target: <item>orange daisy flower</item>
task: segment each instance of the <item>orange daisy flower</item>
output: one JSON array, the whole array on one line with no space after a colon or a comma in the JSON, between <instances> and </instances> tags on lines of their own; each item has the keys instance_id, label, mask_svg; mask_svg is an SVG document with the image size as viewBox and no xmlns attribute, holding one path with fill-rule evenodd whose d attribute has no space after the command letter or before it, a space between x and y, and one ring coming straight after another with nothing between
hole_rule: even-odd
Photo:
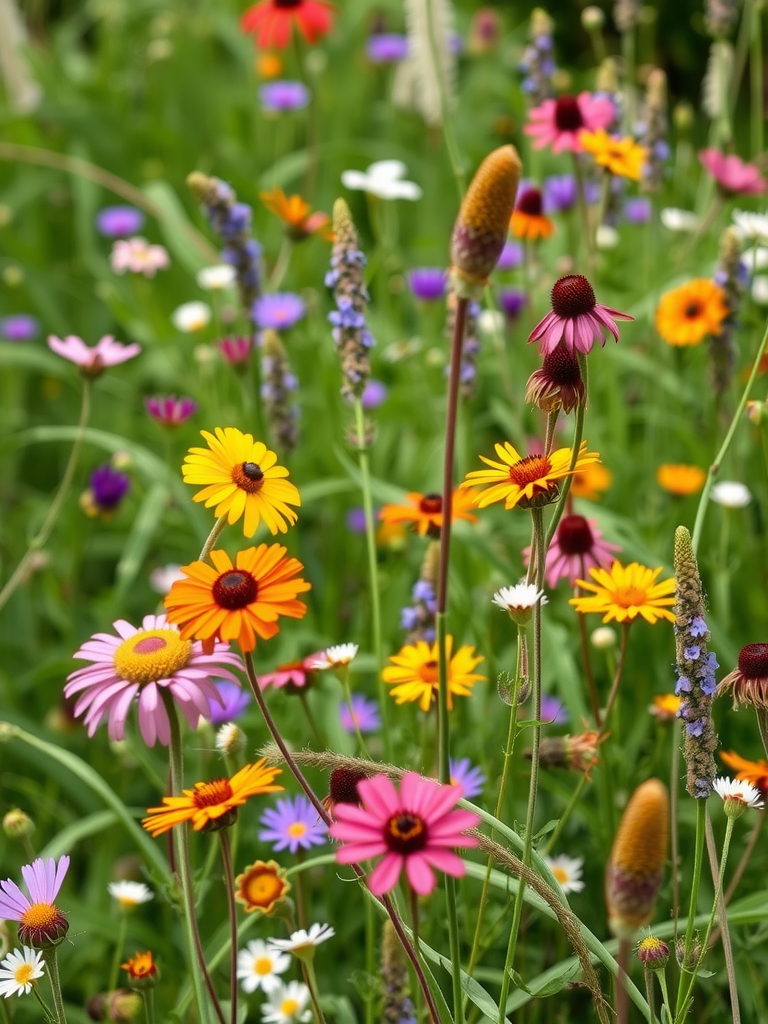
<instances>
[{"instance_id":1,"label":"orange daisy flower","mask_svg":"<svg viewBox=\"0 0 768 1024\"><path fill-rule=\"evenodd\" d=\"M646 150L631 137L613 138L603 128L593 132L582 130L579 134L579 141L584 151L591 154L597 164L606 168L611 174L639 181L646 158Z\"/></svg>"},{"instance_id":2,"label":"orange daisy flower","mask_svg":"<svg viewBox=\"0 0 768 1024\"><path fill-rule=\"evenodd\" d=\"M262 544L237 553L235 565L224 551L214 550L209 554L214 567L198 560L180 569L187 578L174 583L165 599L169 622L180 626L182 639L194 638L202 641L205 654L213 651L215 640L237 641L244 652L254 651L257 636L268 640L279 632L277 621L280 616L302 619L308 609L304 603L296 599L298 594L311 589L311 584L295 577L304 567L296 558L285 558L287 549L279 544Z\"/></svg>"},{"instance_id":3,"label":"orange daisy flower","mask_svg":"<svg viewBox=\"0 0 768 1024\"><path fill-rule=\"evenodd\" d=\"M243 13L240 22L241 32L254 34L256 46L261 49L285 49L290 43L291 33L294 25L311 46L329 32L332 26L334 7L325 0L262 0Z\"/></svg>"},{"instance_id":4,"label":"orange daisy flower","mask_svg":"<svg viewBox=\"0 0 768 1024\"><path fill-rule=\"evenodd\" d=\"M599 463L592 463L577 471L573 476L569 496L574 498L578 497L593 501L599 500L601 492L610 488L612 481L612 473L603 465Z\"/></svg>"},{"instance_id":5,"label":"orange daisy flower","mask_svg":"<svg viewBox=\"0 0 768 1024\"><path fill-rule=\"evenodd\" d=\"M672 346L680 347L697 345L708 335L720 335L722 328L722 323L729 313L724 290L712 280L700 277L664 294L661 299L655 315L655 326L662 339Z\"/></svg>"},{"instance_id":6,"label":"orange daisy flower","mask_svg":"<svg viewBox=\"0 0 768 1024\"><path fill-rule=\"evenodd\" d=\"M269 192L260 193L260 199L268 210L276 215L285 223L287 233L293 241L301 241L316 233L328 240L333 241L333 231L329 228L330 216L319 211L313 213L309 204L299 195L286 196L282 189L275 187Z\"/></svg>"},{"instance_id":7,"label":"orange daisy flower","mask_svg":"<svg viewBox=\"0 0 768 1024\"><path fill-rule=\"evenodd\" d=\"M284 870L273 860L266 862L258 860L253 864L248 866L235 880L237 888L235 894L236 901L244 905L244 913L259 913L269 916L286 897L291 888Z\"/></svg>"},{"instance_id":8,"label":"orange daisy flower","mask_svg":"<svg viewBox=\"0 0 768 1024\"><path fill-rule=\"evenodd\" d=\"M736 780L749 782L761 791L764 795L768 795L768 763L764 760L750 761L730 750L729 752L720 752L719 756L724 763L732 768L737 769Z\"/></svg>"},{"instance_id":9,"label":"orange daisy flower","mask_svg":"<svg viewBox=\"0 0 768 1024\"><path fill-rule=\"evenodd\" d=\"M413 529L423 536L439 537L443 522L442 495L435 493L408 492L407 497L410 505L386 505L381 508L379 518L387 524L413 523ZM461 519L476 523L478 518L468 510L474 505L475 494L465 489L458 489L454 491L452 503L452 522Z\"/></svg>"},{"instance_id":10,"label":"orange daisy flower","mask_svg":"<svg viewBox=\"0 0 768 1024\"><path fill-rule=\"evenodd\" d=\"M127 971L131 987L147 988L153 986L158 980L158 970L151 951L144 952L137 952L125 962L121 964L121 968Z\"/></svg>"},{"instance_id":11,"label":"orange daisy flower","mask_svg":"<svg viewBox=\"0 0 768 1024\"><path fill-rule=\"evenodd\" d=\"M529 188L521 192L518 197L516 206L510 221L510 228L513 235L518 238L531 241L541 238L549 238L554 232L555 228L554 224L543 212L543 199L541 191L536 188Z\"/></svg>"},{"instance_id":12,"label":"orange daisy flower","mask_svg":"<svg viewBox=\"0 0 768 1024\"><path fill-rule=\"evenodd\" d=\"M673 495L682 496L692 495L701 491L705 483L707 474L704 470L697 466L682 464L663 464L656 470L656 478L659 485L665 490Z\"/></svg>"}]
</instances>

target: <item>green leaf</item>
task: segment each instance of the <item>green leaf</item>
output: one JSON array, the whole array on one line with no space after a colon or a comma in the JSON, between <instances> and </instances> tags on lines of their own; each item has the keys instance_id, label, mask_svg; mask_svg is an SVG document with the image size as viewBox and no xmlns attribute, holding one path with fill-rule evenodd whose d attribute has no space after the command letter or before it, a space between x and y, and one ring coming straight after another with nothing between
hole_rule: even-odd
<instances>
[{"instance_id":1,"label":"green leaf","mask_svg":"<svg viewBox=\"0 0 768 1024\"><path fill-rule=\"evenodd\" d=\"M68 854L80 841L94 835L107 830L119 819L113 810L95 812L84 817L61 829L37 855L42 858L57 858L64 854Z\"/></svg>"},{"instance_id":2,"label":"green leaf","mask_svg":"<svg viewBox=\"0 0 768 1024\"><path fill-rule=\"evenodd\" d=\"M159 208L160 225L165 243L177 262L181 263L192 275L207 265L220 263L221 259L218 251L192 224L177 194L166 181L159 180L151 182L144 186L143 191Z\"/></svg>"},{"instance_id":3,"label":"green leaf","mask_svg":"<svg viewBox=\"0 0 768 1024\"><path fill-rule=\"evenodd\" d=\"M162 517L169 498L169 491L163 483L157 483L152 486L145 496L134 520L116 569L117 584L115 601L119 605L135 581L141 569L149 547L155 535L162 525Z\"/></svg>"}]
</instances>

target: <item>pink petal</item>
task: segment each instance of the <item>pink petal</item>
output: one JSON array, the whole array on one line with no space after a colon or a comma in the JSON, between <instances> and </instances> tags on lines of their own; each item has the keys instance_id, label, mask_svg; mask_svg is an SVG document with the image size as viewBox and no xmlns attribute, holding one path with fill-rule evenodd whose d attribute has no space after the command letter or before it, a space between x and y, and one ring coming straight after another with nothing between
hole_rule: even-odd
<instances>
[{"instance_id":1,"label":"pink petal","mask_svg":"<svg viewBox=\"0 0 768 1024\"><path fill-rule=\"evenodd\" d=\"M387 847L382 841L377 842L361 843L340 847L336 852L336 862L345 864L356 863L382 855L387 853Z\"/></svg>"},{"instance_id":2,"label":"pink petal","mask_svg":"<svg viewBox=\"0 0 768 1024\"><path fill-rule=\"evenodd\" d=\"M383 820L387 819L401 809L400 801L396 790L391 780L383 774L358 782L358 792L366 808Z\"/></svg>"},{"instance_id":3,"label":"pink petal","mask_svg":"<svg viewBox=\"0 0 768 1024\"><path fill-rule=\"evenodd\" d=\"M446 849L435 849L429 846L423 852L423 856L432 866L445 873L457 877L462 877L466 871L466 867L462 859L455 853Z\"/></svg>"},{"instance_id":4,"label":"pink petal","mask_svg":"<svg viewBox=\"0 0 768 1024\"><path fill-rule=\"evenodd\" d=\"M411 886L417 894L425 896L432 892L437 883L436 878L423 853L410 854L406 859L406 875Z\"/></svg>"},{"instance_id":5,"label":"pink petal","mask_svg":"<svg viewBox=\"0 0 768 1024\"><path fill-rule=\"evenodd\" d=\"M390 851L376 867L371 875L368 883L370 891L376 896L380 896L394 888L399 878L404 859L402 855Z\"/></svg>"}]
</instances>

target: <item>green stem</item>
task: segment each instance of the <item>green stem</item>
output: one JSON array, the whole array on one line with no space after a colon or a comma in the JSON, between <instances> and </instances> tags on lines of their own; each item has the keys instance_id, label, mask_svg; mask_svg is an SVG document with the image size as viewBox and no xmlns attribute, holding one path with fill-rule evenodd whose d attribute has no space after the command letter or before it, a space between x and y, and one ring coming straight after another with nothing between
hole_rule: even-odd
<instances>
[{"instance_id":1,"label":"green stem","mask_svg":"<svg viewBox=\"0 0 768 1024\"><path fill-rule=\"evenodd\" d=\"M277 291L284 277L289 265L293 247L293 244L287 232L284 233L279 254L268 283L268 290L271 292Z\"/></svg>"},{"instance_id":2,"label":"green stem","mask_svg":"<svg viewBox=\"0 0 768 1024\"><path fill-rule=\"evenodd\" d=\"M661 990L662 994L662 1000L663 1006L666 1012L666 1024L671 1024L673 1017L671 1010L671 1005L665 972L663 971L656 972Z\"/></svg>"},{"instance_id":3,"label":"green stem","mask_svg":"<svg viewBox=\"0 0 768 1024\"><path fill-rule=\"evenodd\" d=\"M672 748L670 770L670 815L672 895L672 916L674 924L674 937L677 941L677 929L679 914L679 843L678 820L680 747L681 733L681 724L679 719L675 719L672 731Z\"/></svg>"},{"instance_id":4,"label":"green stem","mask_svg":"<svg viewBox=\"0 0 768 1024\"><path fill-rule=\"evenodd\" d=\"M340 673L338 677L341 681L345 696L358 745L361 756L371 760L365 743L357 721L352 702L352 697L349 682L349 675L348 666L344 666L344 671Z\"/></svg>"},{"instance_id":5,"label":"green stem","mask_svg":"<svg viewBox=\"0 0 768 1024\"><path fill-rule=\"evenodd\" d=\"M154 1024L155 1020L154 1005L154 989L147 989L142 991L142 996L144 1008L146 1024Z\"/></svg>"},{"instance_id":6,"label":"green stem","mask_svg":"<svg viewBox=\"0 0 768 1024\"><path fill-rule=\"evenodd\" d=\"M763 151L764 92L763 71L763 47L761 17L763 0L751 0L751 39L750 72L751 100L750 104L751 124L751 152L753 157L759 156Z\"/></svg>"},{"instance_id":7,"label":"green stem","mask_svg":"<svg viewBox=\"0 0 768 1024\"><path fill-rule=\"evenodd\" d=\"M617 960L618 969L616 979L617 1003L617 1024L628 1024L629 1004L629 996L627 984L629 960L631 947L630 941L625 938L620 938Z\"/></svg>"},{"instance_id":8,"label":"green stem","mask_svg":"<svg viewBox=\"0 0 768 1024\"><path fill-rule=\"evenodd\" d=\"M578 154L573 152L572 156L577 189L578 203L582 224L582 233L587 245L587 265L591 272L595 263L595 239L590 223L589 211L587 205L583 173ZM574 260L579 254L574 251Z\"/></svg>"},{"instance_id":9,"label":"green stem","mask_svg":"<svg viewBox=\"0 0 768 1024\"><path fill-rule=\"evenodd\" d=\"M589 392L587 359L582 353L578 353L578 359L585 388L585 400L577 409L572 448L572 453L569 471L573 470L578 460L583 434L585 413ZM542 566L554 535L564 512L573 477L572 473L562 480L560 495L547 531L542 552ZM533 560L529 565L528 582L531 582L532 576L531 568Z\"/></svg>"},{"instance_id":10,"label":"green stem","mask_svg":"<svg viewBox=\"0 0 768 1024\"><path fill-rule=\"evenodd\" d=\"M325 1024L325 1019L319 1003L317 984L313 961L311 959L307 960L302 960L302 969L309 992L316 1024Z\"/></svg>"},{"instance_id":11,"label":"green stem","mask_svg":"<svg viewBox=\"0 0 768 1024\"><path fill-rule=\"evenodd\" d=\"M235 882L232 855L227 827L223 827L219 832L222 859L227 896L228 914L230 922L230 1016L231 1024L237 1024L237 998L238 994L237 973L238 944L237 939L238 931L235 896Z\"/></svg>"},{"instance_id":12,"label":"green stem","mask_svg":"<svg viewBox=\"0 0 768 1024\"><path fill-rule=\"evenodd\" d=\"M200 553L198 560L205 561L209 559L209 556L217 540L227 524L228 513L225 513L217 519L208 536Z\"/></svg>"},{"instance_id":13,"label":"green stem","mask_svg":"<svg viewBox=\"0 0 768 1024\"><path fill-rule=\"evenodd\" d=\"M696 911L701 873L702 869L705 840L707 809L706 800L700 798L697 802L697 811L695 849L690 904L679 983L676 1006L675 1021L682 1020L681 1012L688 996L684 993L687 966L690 962L690 954L693 942Z\"/></svg>"},{"instance_id":14,"label":"green stem","mask_svg":"<svg viewBox=\"0 0 768 1024\"><path fill-rule=\"evenodd\" d=\"M32 982L32 992L41 1007L43 1012L45 1022L56 1022L56 1016L40 994L38 982ZM4 998L0 1004L0 1021L4 1024L11 1024L11 1019L7 1007L7 1002Z\"/></svg>"},{"instance_id":15,"label":"green stem","mask_svg":"<svg viewBox=\"0 0 768 1024\"><path fill-rule=\"evenodd\" d=\"M622 122L622 127L624 134L630 134L636 121L635 110L635 81L636 43L635 26L633 25L622 33L621 44L624 67L623 71L624 83L624 106Z\"/></svg>"},{"instance_id":16,"label":"green stem","mask_svg":"<svg viewBox=\"0 0 768 1024\"><path fill-rule=\"evenodd\" d=\"M572 795L555 828L546 843L542 852L543 857L548 855L555 846L580 798L584 786L588 780L588 775L586 772L581 775Z\"/></svg>"},{"instance_id":17,"label":"green stem","mask_svg":"<svg viewBox=\"0 0 768 1024\"><path fill-rule=\"evenodd\" d=\"M61 987L57 958L57 947L54 946L42 951L53 999L55 1017L59 1024L66 1024L66 1017Z\"/></svg>"},{"instance_id":18,"label":"green stem","mask_svg":"<svg viewBox=\"0 0 768 1024\"><path fill-rule=\"evenodd\" d=\"M119 973L122 956L122 951L125 940L127 928L127 914L121 910L121 914L118 932L115 944L115 948L108 981L107 991L111 992L116 989L119 978Z\"/></svg>"},{"instance_id":19,"label":"green stem","mask_svg":"<svg viewBox=\"0 0 768 1024\"><path fill-rule=\"evenodd\" d=\"M722 945L728 980L731 1006L732 1024L741 1024L741 1020L737 981L728 921L726 897L722 895L721 885L721 897L717 905L717 913L719 920L718 928L710 934L709 947L714 946L718 937L722 935ZM708 817L707 822L706 839L712 877L715 882L719 872L716 846L711 821Z\"/></svg>"}]
</instances>

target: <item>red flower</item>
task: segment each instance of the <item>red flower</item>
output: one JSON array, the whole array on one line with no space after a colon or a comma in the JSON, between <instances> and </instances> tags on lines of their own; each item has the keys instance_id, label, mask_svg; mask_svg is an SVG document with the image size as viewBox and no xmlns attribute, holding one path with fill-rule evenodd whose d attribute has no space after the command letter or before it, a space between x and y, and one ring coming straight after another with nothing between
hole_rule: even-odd
<instances>
[{"instance_id":1,"label":"red flower","mask_svg":"<svg viewBox=\"0 0 768 1024\"><path fill-rule=\"evenodd\" d=\"M242 15L240 23L241 30L246 33L254 33L256 46L261 49L275 48L284 49L289 45L293 23L311 46L331 30L333 6L325 0L261 0Z\"/></svg>"}]
</instances>

